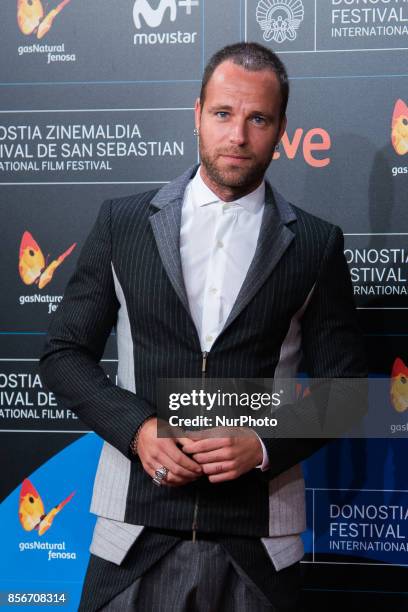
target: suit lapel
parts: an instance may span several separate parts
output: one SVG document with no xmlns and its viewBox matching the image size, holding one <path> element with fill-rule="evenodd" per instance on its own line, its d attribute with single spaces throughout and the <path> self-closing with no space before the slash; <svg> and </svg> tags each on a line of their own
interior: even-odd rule
<svg viewBox="0 0 408 612">
<path fill-rule="evenodd" d="M 256 251 L 236 300 L 224 326 L 223 333 L 248 304 L 270 275 L 294 238 L 294 233 L 284 224 L 295 220 L 296 216 L 287 202 L 266 183 L 265 205 Z"/>
<path fill-rule="evenodd" d="M 236 300 L 222 331 L 230 325 L 248 304 L 272 272 L 290 244 L 294 237 L 293 232 L 285 225 L 297 219 L 292 208 L 280 194 L 274 190 L 266 182 L 265 201 L 265 206 L 256 251 Z M 188 183 L 195 174 L 197 166 L 185 172 L 182 176 L 168 184 L 158 191 L 151 203 L 158 210 L 149 218 L 161 260 L 170 281 L 183 306 L 191 317 L 188 300 L 183 277 L 180 253 L 180 237 L 181 213 L 184 193 Z"/>
<path fill-rule="evenodd" d="M 187 172 L 158 191 L 151 203 L 155 208 L 159 210 L 150 216 L 150 221 L 160 257 L 169 279 L 174 289 L 185 309 L 191 317 L 182 271 L 180 252 L 180 236 L 181 214 L 184 192 L 188 183 L 194 174 L 194 169 L 189 169 Z"/>
</svg>

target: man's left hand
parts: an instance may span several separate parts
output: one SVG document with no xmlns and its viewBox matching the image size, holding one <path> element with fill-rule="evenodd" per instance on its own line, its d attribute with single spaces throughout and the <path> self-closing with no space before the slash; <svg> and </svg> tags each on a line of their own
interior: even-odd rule
<svg viewBox="0 0 408 612">
<path fill-rule="evenodd" d="M 201 434 L 193 434 L 191 438 L 182 437 L 177 440 L 182 444 L 182 450 L 202 466 L 203 472 L 207 475 L 210 482 L 215 483 L 236 479 L 262 463 L 263 457 L 263 450 L 259 439 L 255 433 L 247 429 L 244 434 L 238 431 L 239 435 L 234 436 L 232 431 L 228 437 L 211 437 L 211 429 Z"/>
</svg>

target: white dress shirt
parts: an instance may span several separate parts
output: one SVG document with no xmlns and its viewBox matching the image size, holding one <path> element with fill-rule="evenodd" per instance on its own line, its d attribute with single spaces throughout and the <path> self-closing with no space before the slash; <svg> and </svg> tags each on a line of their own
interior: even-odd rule
<svg viewBox="0 0 408 612">
<path fill-rule="evenodd" d="M 232 202 L 224 202 L 204 183 L 199 169 L 186 188 L 181 215 L 180 250 L 183 276 L 191 314 L 199 336 L 202 351 L 207 353 L 222 330 L 237 297 L 255 253 L 265 204 L 265 186 L 264 182 L 252 192 Z M 264 470 L 269 466 L 268 456 L 264 445 L 260 439 L 263 451 L 263 462 L 259 467 Z"/>
</svg>

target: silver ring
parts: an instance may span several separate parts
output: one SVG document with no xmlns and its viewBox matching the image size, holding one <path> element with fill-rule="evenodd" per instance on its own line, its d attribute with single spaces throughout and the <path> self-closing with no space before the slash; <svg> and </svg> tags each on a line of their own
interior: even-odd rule
<svg viewBox="0 0 408 612">
<path fill-rule="evenodd" d="M 164 481 L 165 480 L 169 472 L 168 468 L 164 466 L 160 466 L 159 468 L 155 470 L 155 475 L 152 479 L 152 482 L 157 486 L 161 486 L 163 480 Z"/>
</svg>

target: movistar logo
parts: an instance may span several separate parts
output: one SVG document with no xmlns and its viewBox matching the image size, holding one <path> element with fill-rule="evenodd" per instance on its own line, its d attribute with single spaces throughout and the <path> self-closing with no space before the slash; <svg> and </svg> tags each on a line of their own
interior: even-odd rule
<svg viewBox="0 0 408 612">
<path fill-rule="evenodd" d="M 177 15 L 178 7 L 181 7 L 185 9 L 187 15 L 191 15 L 192 11 L 192 7 L 199 7 L 199 0 L 161 0 L 156 9 L 152 8 L 148 0 L 135 0 L 133 11 L 133 18 L 136 29 L 140 29 L 143 27 L 141 18 L 142 16 L 144 21 L 149 27 L 154 28 L 160 26 L 167 11 L 169 12 L 170 21 L 175 22 Z"/>
</svg>

